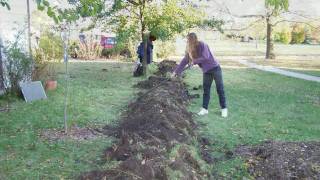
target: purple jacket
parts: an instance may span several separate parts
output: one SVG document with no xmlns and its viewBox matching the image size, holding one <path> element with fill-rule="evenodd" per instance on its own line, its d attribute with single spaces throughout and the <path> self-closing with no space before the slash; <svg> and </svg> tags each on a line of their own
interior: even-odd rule
<svg viewBox="0 0 320 180">
<path fill-rule="evenodd" d="M 204 73 L 205 73 L 215 67 L 219 66 L 219 64 L 217 60 L 215 59 L 210 50 L 208 45 L 203 42 L 200 41 L 200 44 L 198 48 L 198 54 L 201 56 L 194 60 L 193 59 L 193 64 L 195 64 L 199 65 L 203 72 Z M 175 69 L 174 72 L 178 75 L 180 75 L 183 71 L 185 67 L 188 63 L 188 58 L 186 54 L 185 56 L 180 63 Z"/>
</svg>

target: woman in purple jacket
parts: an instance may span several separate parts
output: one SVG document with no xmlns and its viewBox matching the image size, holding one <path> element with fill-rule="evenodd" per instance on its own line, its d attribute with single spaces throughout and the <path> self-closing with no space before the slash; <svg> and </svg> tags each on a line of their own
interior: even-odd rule
<svg viewBox="0 0 320 180">
<path fill-rule="evenodd" d="M 210 91 L 213 80 L 215 80 L 216 87 L 217 93 L 219 96 L 219 101 L 221 109 L 221 117 L 228 117 L 228 112 L 226 104 L 226 101 L 222 76 L 222 71 L 220 66 L 216 59 L 213 56 L 207 44 L 203 43 L 205 42 L 198 41 L 197 37 L 195 33 L 189 33 L 187 37 L 187 42 L 186 53 L 180 64 L 177 66 L 172 75 L 172 77 L 179 76 L 183 71 L 186 65 L 191 66 L 195 64 L 199 65 L 203 72 L 203 102 L 202 107 L 198 115 L 204 115 L 208 114 L 208 108 L 210 97 Z"/>
</svg>

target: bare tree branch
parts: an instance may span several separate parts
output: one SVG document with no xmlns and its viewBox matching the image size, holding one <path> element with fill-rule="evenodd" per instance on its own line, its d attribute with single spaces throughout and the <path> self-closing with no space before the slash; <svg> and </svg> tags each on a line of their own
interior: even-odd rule
<svg viewBox="0 0 320 180">
<path fill-rule="evenodd" d="M 128 2 L 136 6 L 140 5 L 141 4 L 133 0 L 127 0 Z"/>
<path fill-rule="evenodd" d="M 294 11 L 288 11 L 288 14 L 296 15 L 297 16 L 307 19 L 307 20 L 320 21 L 320 17 L 317 17 L 317 18 L 303 14 L 302 12 Z"/>
<path fill-rule="evenodd" d="M 234 17 L 243 18 L 264 18 L 267 16 L 263 15 L 243 15 L 239 16 L 237 15 L 233 15 Z"/>
<path fill-rule="evenodd" d="M 221 4 L 217 2 L 215 1 L 217 0 L 212 0 L 221 7 L 219 11 L 219 12 L 230 15 L 233 17 L 240 18 L 252 18 L 263 17 L 264 19 L 265 15 L 259 15 L 261 14 L 253 15 L 239 15 L 233 14 L 229 8 L 225 3 Z"/>
<path fill-rule="evenodd" d="M 247 26 L 243 28 L 237 29 L 224 29 L 224 31 L 243 31 L 248 29 L 253 26 L 257 23 L 265 19 L 263 18 L 261 18 L 251 23 Z"/>
<path fill-rule="evenodd" d="M 140 18 L 136 18 L 140 16 L 138 13 L 133 10 L 131 10 L 127 7 L 129 6 L 125 7 L 125 10 L 130 13 L 133 13 L 136 17 L 133 18 L 138 19 Z"/>
<path fill-rule="evenodd" d="M 305 24 L 309 26 L 314 29 L 319 30 L 320 30 L 320 26 L 317 27 L 307 22 L 300 21 L 288 20 L 280 20 L 282 21 L 278 21 L 272 24 L 272 26 L 275 26 L 280 23 L 285 22 L 290 22 L 294 23 Z"/>
</svg>

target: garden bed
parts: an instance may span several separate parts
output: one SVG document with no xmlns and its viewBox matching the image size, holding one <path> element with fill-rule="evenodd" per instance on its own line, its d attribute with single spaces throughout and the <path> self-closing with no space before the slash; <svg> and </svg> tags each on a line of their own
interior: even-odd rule
<svg viewBox="0 0 320 180">
<path fill-rule="evenodd" d="M 213 162 L 208 149 L 209 141 L 198 136 L 195 131 L 197 126 L 192 117 L 191 113 L 187 111 L 187 107 L 190 97 L 185 85 L 179 80 L 173 80 L 158 76 L 151 77 L 146 81 L 139 83 L 138 87 L 146 89 L 142 91 L 136 101 L 130 104 L 122 119 L 117 127 L 105 126 L 104 133 L 108 135 L 112 135 L 120 140 L 111 147 L 105 150 L 103 157 L 106 159 L 120 161 L 120 164 L 115 168 L 104 171 L 94 171 L 86 173 L 81 176 L 82 179 L 101 179 L 105 178 L 112 179 L 171 179 L 173 172 L 178 173 L 177 177 L 184 179 L 200 179 L 204 177 L 209 177 L 211 174 L 202 168 L 208 164 Z M 189 145 L 199 143 L 199 149 L 195 151 Z M 165 72 L 158 72 L 159 75 L 165 75 Z M 177 65 L 171 63 L 165 62 L 171 66 Z M 160 63 L 159 68 L 165 65 Z M 160 68 L 166 70 L 172 68 Z"/>
</svg>

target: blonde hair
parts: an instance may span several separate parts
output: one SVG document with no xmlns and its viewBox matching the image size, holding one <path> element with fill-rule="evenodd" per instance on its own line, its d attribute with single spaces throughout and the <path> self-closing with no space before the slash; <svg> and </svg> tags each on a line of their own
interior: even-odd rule
<svg viewBox="0 0 320 180">
<path fill-rule="evenodd" d="M 191 63 L 194 58 L 195 60 L 198 56 L 198 48 L 199 42 L 196 34 L 194 33 L 189 33 L 187 36 L 188 41 L 187 43 L 186 50 L 186 54 L 188 57 L 189 63 Z"/>
</svg>

